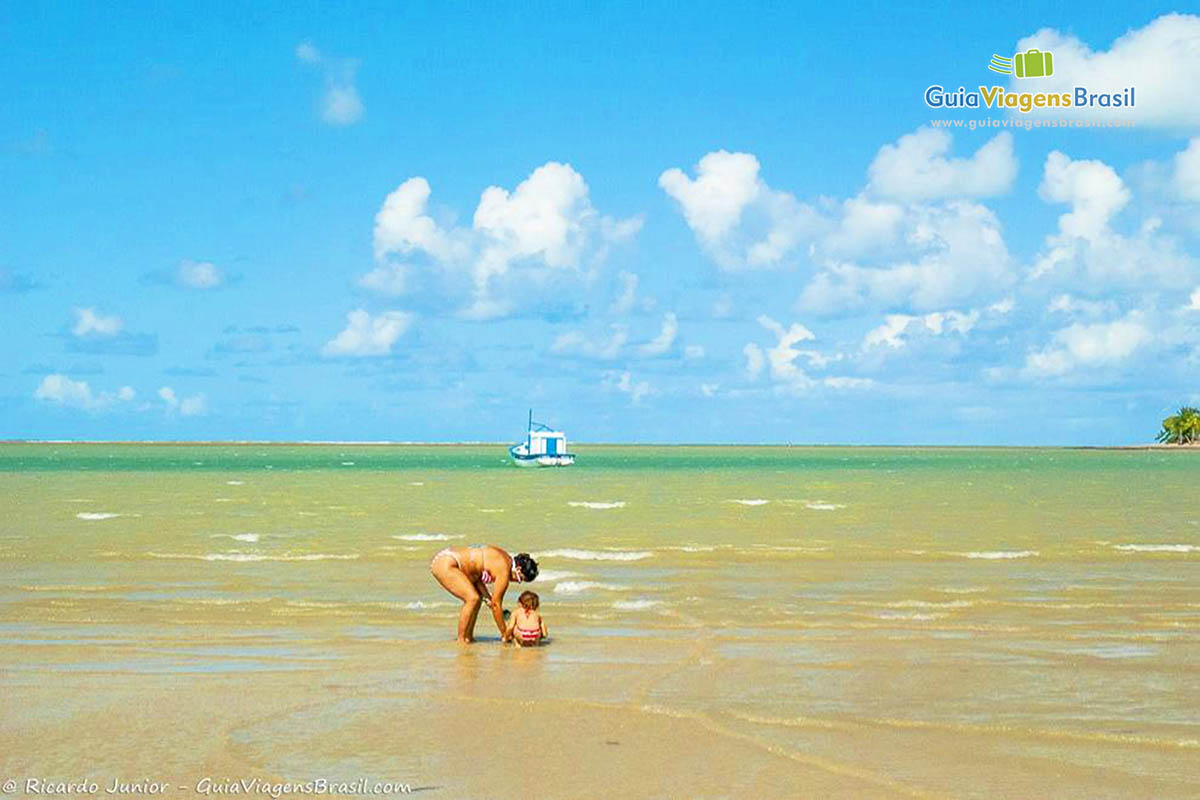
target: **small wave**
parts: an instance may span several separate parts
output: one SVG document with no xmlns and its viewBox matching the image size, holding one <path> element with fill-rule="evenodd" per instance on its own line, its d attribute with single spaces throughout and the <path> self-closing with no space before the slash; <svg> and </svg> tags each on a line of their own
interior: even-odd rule
<svg viewBox="0 0 1200 800">
<path fill-rule="evenodd" d="M 213 553 L 200 555 L 167 553 L 147 552 L 149 557 L 168 559 L 183 559 L 213 561 L 249 562 L 272 561 L 308 561 L 331 560 L 351 560 L 359 558 L 359 554 L 324 554 L 270 555 L 250 553 Z"/>
<path fill-rule="evenodd" d="M 599 502 L 595 501 L 569 501 L 567 506 L 586 508 L 596 510 L 601 510 L 616 509 L 625 507 L 626 501 Z"/>
<path fill-rule="evenodd" d="M 1194 545 L 1184 544 L 1126 544 L 1122 545 L 1113 545 L 1114 549 L 1126 552 L 1180 552 L 1180 553 L 1200 551 L 1200 547 Z"/>
<path fill-rule="evenodd" d="M 914 613 L 892 612 L 882 612 L 874 616 L 880 619 L 886 620 L 911 621 L 931 621 L 943 618 L 947 616 L 946 614 L 934 613 Z"/>
<path fill-rule="evenodd" d="M 844 508 L 846 507 L 842 504 L 831 503 L 816 501 L 814 502 L 805 502 L 805 508 L 817 511 L 834 511 Z"/>
<path fill-rule="evenodd" d="M 1030 550 L 1024 550 L 1020 551 L 976 551 L 961 553 L 953 553 L 951 554 L 972 559 L 985 559 L 989 560 L 1004 559 L 1017 559 L 1038 556 L 1040 551 Z"/>
<path fill-rule="evenodd" d="M 412 481 L 414 482 L 409 482 L 409 484 L 407 485 L 414 486 L 423 486 L 426 484 L 422 481 Z"/>
<path fill-rule="evenodd" d="M 642 610 L 661 605 L 661 601 L 641 599 L 643 600 L 618 600 L 611 604 L 613 608 L 619 610 Z"/>
<path fill-rule="evenodd" d="M 355 465 L 355 461 L 344 461 L 340 463 L 343 466 L 351 466 Z"/>
<path fill-rule="evenodd" d="M 745 506 L 760 506 L 768 504 L 771 500 L 763 499 L 732 499 L 727 502 L 739 504 Z"/>
<path fill-rule="evenodd" d="M 235 486 L 239 486 L 244 485 L 244 481 L 236 480 L 230 480 L 226 481 L 226 485 Z"/>
<path fill-rule="evenodd" d="M 463 538 L 463 535 L 433 534 L 417 533 L 419 534 L 395 535 L 390 537 L 394 539 L 406 541 L 444 541 Z"/>
<path fill-rule="evenodd" d="M 477 510 L 481 513 L 502 513 L 506 510 L 502 508 L 481 508 Z"/>
<path fill-rule="evenodd" d="M 566 578 L 577 577 L 579 573 L 568 571 L 543 570 L 538 573 L 537 580 L 539 583 L 544 582 L 554 582 L 562 580 Z"/>
<path fill-rule="evenodd" d="M 951 594 L 970 594 L 984 592 L 988 590 L 982 587 L 943 587 L 934 590 L 942 593 Z"/>
<path fill-rule="evenodd" d="M 892 608 L 962 608 L 974 605 L 972 601 L 961 600 L 937 602 L 914 600 L 900 601 L 885 603 L 885 607 Z"/>
<path fill-rule="evenodd" d="M 692 553 L 709 552 L 713 552 L 717 550 L 717 546 L 695 545 L 675 545 L 673 546 L 663 546 L 658 549 Z"/>
<path fill-rule="evenodd" d="M 248 533 L 242 534 L 214 534 L 212 538 L 230 538 L 237 541 L 256 543 L 260 540 L 260 534 Z"/>
<path fill-rule="evenodd" d="M 115 518 L 121 516 L 119 513 L 97 512 L 82 512 L 75 515 L 79 520 L 94 521 L 105 520 Z"/>
<path fill-rule="evenodd" d="M 653 553 L 649 551 L 630 551 L 626 550 L 602 551 L 571 549 L 561 549 L 542 552 L 538 554 L 538 558 L 562 558 L 578 560 L 607 561 L 634 561 L 652 557 Z"/>
<path fill-rule="evenodd" d="M 22 591 L 39 592 L 99 592 L 114 591 L 120 587 L 100 585 L 43 585 L 39 586 L 21 586 Z"/>
<path fill-rule="evenodd" d="M 628 587 L 591 581 L 566 581 L 556 585 L 553 591 L 557 594 L 577 594 L 589 590 L 622 591 Z"/>
</svg>

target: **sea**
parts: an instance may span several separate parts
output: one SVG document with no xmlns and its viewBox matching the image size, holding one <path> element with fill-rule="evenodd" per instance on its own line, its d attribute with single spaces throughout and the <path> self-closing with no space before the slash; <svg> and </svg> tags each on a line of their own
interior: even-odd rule
<svg viewBox="0 0 1200 800">
<path fill-rule="evenodd" d="M 544 712 L 547 731 L 585 710 L 603 724 L 685 726 L 698 738 L 661 734 L 698 765 L 651 768 L 631 753 L 625 770 L 649 770 L 631 794 L 674 796 L 663 776 L 704 775 L 709 762 L 730 768 L 690 796 L 743 796 L 740 789 L 822 780 L 852 796 L 1039 797 L 1200 797 L 1200 454 L 1159 450 L 578 445 L 572 468 L 516 469 L 502 445 L 233 444 L 0 444 L 0 674 L 10 698 L 0 712 L 2 767 L 47 770 L 56 762 L 103 778 L 121 771 L 122 748 L 97 761 L 84 726 L 100 709 L 75 697 L 128 698 L 142 686 L 182 693 L 218 677 L 244 687 L 354 685 L 355 713 L 370 713 L 371 685 L 406 701 L 409 719 L 441 718 L 425 697 L 515 701 Z M 441 547 L 477 543 L 532 554 L 541 566 L 535 589 L 551 636 L 517 686 L 514 657 L 484 610 L 468 657 L 453 640 L 459 605 L 429 574 L 429 560 Z M 394 753 L 383 746 L 352 758 L 257 719 L 231 721 L 223 743 L 271 774 L 400 770 L 441 797 L 476 789 L 441 775 L 448 744 L 431 740 Z M 562 770 L 561 796 L 569 796 L 575 757 L 560 754 L 546 771 Z M 723 741 L 747 748 L 737 765 L 716 754 Z M 198 767 L 172 750 L 176 770 L 193 778 Z M 143 730 L 138 765 L 159 740 Z M 77 733 L 43 738 L 73 719 Z M 179 719 L 202 713 L 200 695 Z M 602 761 L 620 748 L 597 743 Z"/>
</svg>

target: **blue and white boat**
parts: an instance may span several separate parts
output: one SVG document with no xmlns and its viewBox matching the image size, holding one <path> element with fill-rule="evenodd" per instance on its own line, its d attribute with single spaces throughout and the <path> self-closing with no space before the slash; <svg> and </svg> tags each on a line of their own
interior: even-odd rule
<svg viewBox="0 0 1200 800">
<path fill-rule="evenodd" d="M 510 455 L 517 466 L 528 467 L 559 466 L 569 466 L 575 463 L 575 455 L 567 451 L 566 435 L 532 419 L 532 411 L 530 410 L 526 439 L 522 442 L 509 447 Z"/>
</svg>

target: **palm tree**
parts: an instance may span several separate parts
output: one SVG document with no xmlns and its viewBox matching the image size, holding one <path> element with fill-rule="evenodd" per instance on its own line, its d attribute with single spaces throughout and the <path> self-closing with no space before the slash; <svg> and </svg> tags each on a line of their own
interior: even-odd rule
<svg viewBox="0 0 1200 800">
<path fill-rule="evenodd" d="M 1194 407 L 1186 406 L 1181 408 L 1177 414 L 1167 417 L 1162 424 L 1162 429 L 1156 438 L 1157 442 L 1183 445 L 1200 442 L 1200 410 Z"/>
</svg>

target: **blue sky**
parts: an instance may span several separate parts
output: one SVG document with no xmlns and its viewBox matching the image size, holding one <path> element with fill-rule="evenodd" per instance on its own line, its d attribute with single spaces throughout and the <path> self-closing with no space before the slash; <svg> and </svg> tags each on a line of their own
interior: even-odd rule
<svg viewBox="0 0 1200 800">
<path fill-rule="evenodd" d="M 1096 444 L 1147 441 L 1170 409 L 1200 398 L 1200 112 L 1188 93 L 1200 78 L 1200 19 L 1149 3 L 1133 13 L 1066 3 L 1040 10 L 971 11 L 949 4 L 909 10 L 882 3 L 830 8 L 612 3 L 606 8 L 525 5 L 519 10 L 429 4 L 189 9 L 152 4 L 102 8 L 11 6 L 0 35 L 5 101 L 0 107 L 0 438 L 504 441 L 520 435 L 527 408 L 584 441 L 1002 444 Z M 922 99 L 930 84 L 1048 92 L 1137 90 L 1136 106 L 1024 115 L 995 109 L 931 110 Z M 1034 47 L 1055 53 L 1055 76 L 1022 80 L 988 72 L 988 58 Z M 933 121 L 1061 119 L 1126 123 L 1120 128 L 934 127 Z"/>
</svg>

